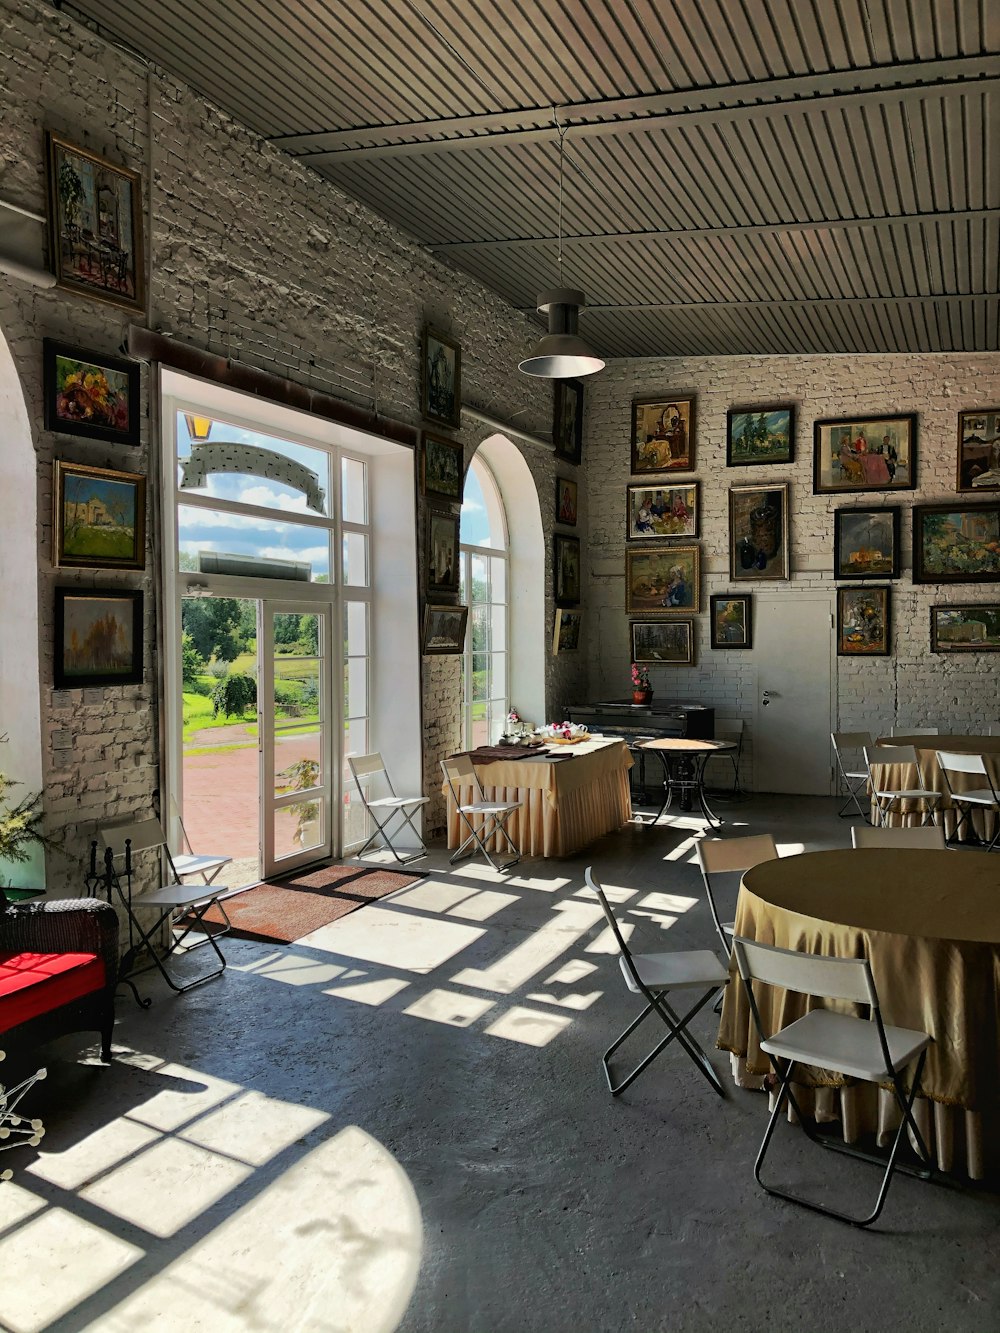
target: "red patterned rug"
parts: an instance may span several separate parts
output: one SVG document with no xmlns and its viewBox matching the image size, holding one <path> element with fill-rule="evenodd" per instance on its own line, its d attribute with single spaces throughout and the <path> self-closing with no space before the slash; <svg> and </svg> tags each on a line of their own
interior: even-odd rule
<svg viewBox="0 0 1000 1333">
<path fill-rule="evenodd" d="M 260 884 L 224 900 L 225 910 L 232 924 L 231 936 L 266 943 L 290 943 L 370 902 L 421 880 L 425 876 L 380 868 L 334 865 Z M 224 920 L 218 907 L 212 907 L 202 919 L 210 926 L 224 927 Z"/>
</svg>

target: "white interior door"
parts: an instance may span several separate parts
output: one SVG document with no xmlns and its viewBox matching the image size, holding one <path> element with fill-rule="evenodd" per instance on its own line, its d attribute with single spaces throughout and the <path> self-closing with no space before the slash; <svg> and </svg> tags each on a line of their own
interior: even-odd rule
<svg viewBox="0 0 1000 1333">
<path fill-rule="evenodd" d="M 788 592 L 779 595 L 755 595 L 754 655 L 758 682 L 753 743 L 755 791 L 827 796 L 833 792 L 830 735 L 834 713 L 835 647 L 832 594 Z"/>
</svg>

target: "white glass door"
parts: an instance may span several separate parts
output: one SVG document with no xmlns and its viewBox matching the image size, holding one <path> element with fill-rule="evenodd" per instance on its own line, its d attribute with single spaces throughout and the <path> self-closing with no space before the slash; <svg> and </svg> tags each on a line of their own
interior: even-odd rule
<svg viewBox="0 0 1000 1333">
<path fill-rule="evenodd" d="M 311 602 L 299 604 L 267 600 L 260 602 L 260 653 L 259 728 L 261 765 L 263 874 L 266 879 L 334 854 L 334 773 L 330 654 L 333 608 L 329 603 Z"/>
</svg>

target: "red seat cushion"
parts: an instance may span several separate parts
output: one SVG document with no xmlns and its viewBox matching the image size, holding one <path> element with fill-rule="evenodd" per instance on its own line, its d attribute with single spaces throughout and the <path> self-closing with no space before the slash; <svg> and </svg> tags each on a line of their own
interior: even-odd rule
<svg viewBox="0 0 1000 1333">
<path fill-rule="evenodd" d="M 105 983 L 105 970 L 103 960 L 92 953 L 0 953 L 0 1033 L 8 1031 L 22 1023 L 76 1000 L 103 987 Z"/>
</svg>

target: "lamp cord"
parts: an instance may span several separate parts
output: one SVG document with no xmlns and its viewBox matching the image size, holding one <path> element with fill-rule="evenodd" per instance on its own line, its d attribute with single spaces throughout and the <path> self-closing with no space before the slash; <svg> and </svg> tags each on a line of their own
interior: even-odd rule
<svg viewBox="0 0 1000 1333">
<path fill-rule="evenodd" d="M 557 107 L 553 107 L 553 119 L 559 138 L 558 207 L 558 244 L 557 261 L 560 287 L 562 285 L 563 267 L 563 195 L 564 173 L 564 148 L 566 128 L 560 124 Z"/>
</svg>

